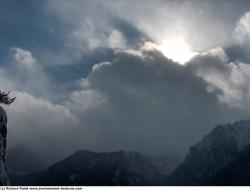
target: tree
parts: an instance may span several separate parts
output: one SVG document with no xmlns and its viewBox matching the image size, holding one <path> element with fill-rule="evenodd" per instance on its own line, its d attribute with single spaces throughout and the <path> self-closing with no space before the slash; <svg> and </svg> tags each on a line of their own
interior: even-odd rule
<svg viewBox="0 0 250 191">
<path fill-rule="evenodd" d="M 16 97 L 12 98 L 9 98 L 9 93 L 11 92 L 8 92 L 0 91 L 0 104 L 4 104 L 9 105 L 15 101 Z"/>
</svg>

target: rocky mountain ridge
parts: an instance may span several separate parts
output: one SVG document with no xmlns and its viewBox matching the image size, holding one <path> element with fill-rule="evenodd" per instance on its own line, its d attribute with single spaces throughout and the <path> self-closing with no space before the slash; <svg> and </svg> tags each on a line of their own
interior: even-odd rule
<svg viewBox="0 0 250 191">
<path fill-rule="evenodd" d="M 232 124 L 220 125 L 216 127 L 198 143 L 191 147 L 183 163 L 165 180 L 164 185 L 214 185 L 216 177 L 220 175 L 221 179 L 223 179 L 221 171 L 222 172 L 225 168 L 229 168 L 230 164 L 235 163 L 242 154 L 243 153 L 248 152 L 248 148 L 250 141 L 250 121 L 239 121 Z M 249 160 L 250 163 L 250 157 Z"/>
</svg>

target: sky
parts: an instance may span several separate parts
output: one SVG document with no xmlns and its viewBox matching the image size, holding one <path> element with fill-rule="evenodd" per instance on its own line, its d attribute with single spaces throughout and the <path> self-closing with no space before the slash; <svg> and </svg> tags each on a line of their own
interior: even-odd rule
<svg viewBox="0 0 250 191">
<path fill-rule="evenodd" d="M 73 1 L 61 0 L 40 1 L 36 0 L 11 1 L 0 1 L 0 90 L 11 91 L 11 96 L 16 97 L 16 101 L 11 106 L 3 106 L 8 113 L 8 149 L 14 148 L 19 145 L 26 145 L 30 147 L 45 160 L 56 161 L 78 150 L 85 149 L 100 151 L 131 150 L 146 153 L 163 153 L 183 157 L 191 146 L 197 142 L 217 125 L 250 118 L 250 51 L 250 1 L 240 0 L 208 0 L 204 1 L 190 0 L 139 0 L 135 1 L 129 0 L 77 0 Z"/>
</svg>

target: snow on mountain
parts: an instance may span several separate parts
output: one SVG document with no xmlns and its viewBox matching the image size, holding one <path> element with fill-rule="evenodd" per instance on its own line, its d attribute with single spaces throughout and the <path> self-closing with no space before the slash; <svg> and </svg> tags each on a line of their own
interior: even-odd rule
<svg viewBox="0 0 250 191">
<path fill-rule="evenodd" d="M 198 143 L 190 148 L 188 153 L 184 161 L 166 180 L 164 184 L 171 185 L 206 185 L 212 183 L 210 180 L 221 170 L 233 161 L 237 159 L 242 151 L 250 144 L 250 121 L 239 121 L 232 124 L 220 125 L 216 127 Z"/>
</svg>

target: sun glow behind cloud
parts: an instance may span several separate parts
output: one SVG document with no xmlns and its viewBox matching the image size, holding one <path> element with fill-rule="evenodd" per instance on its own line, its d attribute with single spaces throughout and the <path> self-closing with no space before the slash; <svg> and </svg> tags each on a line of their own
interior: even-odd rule
<svg viewBox="0 0 250 191">
<path fill-rule="evenodd" d="M 159 50 L 167 57 L 173 60 L 174 61 L 179 63 L 183 65 L 188 61 L 194 56 L 198 53 L 194 52 L 184 39 L 180 38 L 173 38 L 171 39 L 163 40 L 162 42 L 158 47 Z"/>
</svg>

